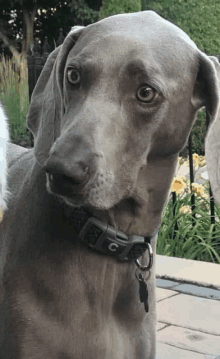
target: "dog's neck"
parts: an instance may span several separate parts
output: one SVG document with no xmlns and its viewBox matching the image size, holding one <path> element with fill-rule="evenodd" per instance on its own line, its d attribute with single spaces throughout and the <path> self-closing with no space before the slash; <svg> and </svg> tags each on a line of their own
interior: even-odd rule
<svg viewBox="0 0 220 359">
<path fill-rule="evenodd" d="M 64 209 L 65 216 L 73 223 L 74 228 L 78 235 L 78 239 L 82 241 L 94 250 L 101 252 L 107 255 L 113 255 L 117 257 L 121 260 L 137 260 L 147 249 L 151 252 L 151 248 L 150 244 L 152 239 L 150 236 L 139 236 L 135 234 L 130 236 L 119 230 L 114 218 L 108 218 L 113 214 L 108 211 L 106 215 L 101 218 L 102 222 L 96 212 L 96 216 L 84 208 L 79 207 L 74 209 L 68 208 Z M 130 228 L 132 225 L 131 218 L 130 220 Z M 134 212 L 134 204 L 131 211 Z M 127 213 L 126 218 L 129 217 Z M 127 204 L 126 208 L 129 208 Z"/>
<path fill-rule="evenodd" d="M 152 244 L 155 252 L 155 242 L 153 245 L 152 240 L 155 238 L 159 228 L 161 220 L 162 211 L 168 195 L 169 188 L 173 173 L 170 173 L 170 169 L 175 169 L 175 159 L 170 158 L 163 161 L 163 165 L 169 169 L 169 174 L 162 178 L 159 171 L 161 164 L 158 159 L 158 166 L 151 166 L 150 162 L 148 168 L 146 166 L 140 170 L 136 185 L 131 194 L 130 197 L 123 199 L 113 207 L 107 210 L 99 210 L 92 208 L 82 208 L 86 213 L 82 213 L 76 208 L 69 208 L 70 212 L 70 216 L 79 238 L 95 250 L 99 250 L 102 252 L 101 248 L 105 248 L 109 239 L 116 238 L 122 238 L 125 234 L 125 241 L 136 242 L 136 238 L 130 238 L 139 236 L 143 238 L 137 244 L 143 243 L 141 241 Z M 106 254 L 114 254 L 118 257 L 120 250 L 118 246 L 118 252 Z M 102 223 L 94 223 L 94 217 Z M 133 260 L 136 259 L 134 255 L 131 250 Z M 141 245 L 143 251 L 147 248 Z M 109 245 L 115 248 L 116 244 Z M 109 225 L 114 228 L 109 229 Z M 122 236 L 118 232 L 122 232 Z M 90 244 L 95 242 L 95 245 Z M 120 259 L 122 260 L 123 254 Z"/>
<path fill-rule="evenodd" d="M 123 232 L 127 235 L 144 235 L 143 228 L 138 230 L 137 227 L 137 222 L 141 221 L 142 216 L 142 212 L 144 209 L 143 205 L 141 205 L 132 198 L 128 198 L 123 200 L 118 204 L 111 209 L 102 211 L 98 210 L 92 210 L 93 215 L 103 222 L 109 224 L 115 228 Z"/>
<path fill-rule="evenodd" d="M 94 216 L 104 223 L 109 224 L 116 229 L 121 231 L 128 236 L 135 235 L 150 237 L 154 237 L 157 233 L 159 229 L 163 209 L 168 197 L 170 185 L 173 175 L 174 175 L 178 156 L 178 154 L 166 159 L 157 158 L 157 162 L 154 158 L 153 165 L 150 160 L 139 172 L 135 187 L 132 192 L 130 197 L 122 199 L 120 202 L 113 207 L 107 210 L 103 210 L 89 209 Z M 161 178 L 161 168 L 163 168 L 164 176 Z"/>
</svg>

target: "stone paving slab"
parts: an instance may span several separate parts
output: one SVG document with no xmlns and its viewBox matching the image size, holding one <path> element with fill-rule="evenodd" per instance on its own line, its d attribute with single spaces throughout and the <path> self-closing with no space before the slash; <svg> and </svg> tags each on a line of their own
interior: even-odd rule
<svg viewBox="0 0 220 359">
<path fill-rule="evenodd" d="M 193 295 L 206 298 L 218 300 L 220 301 L 220 290 L 216 290 L 204 287 L 187 284 L 180 284 L 182 285 L 175 286 L 175 291 Z"/>
<path fill-rule="evenodd" d="M 199 286 L 194 285 L 186 283 L 182 284 L 181 283 L 163 279 L 157 278 L 156 281 L 157 288 L 164 289 L 164 293 L 163 291 L 158 293 L 159 297 L 158 301 L 159 300 L 160 300 L 175 294 L 175 292 L 194 295 L 195 296 L 197 296 L 211 299 L 220 300 L 220 290 L 217 290 L 205 287 Z M 166 289 L 170 289 L 170 288 L 174 290 L 172 291 L 167 291 L 166 293 Z"/>
<path fill-rule="evenodd" d="M 204 298 L 196 297 L 184 294 L 178 294 L 180 295 L 173 296 L 167 299 L 161 301 L 157 303 L 157 320 L 161 322 L 175 325 L 196 330 L 207 333 L 216 335 L 220 335 L 220 305 L 219 301 Z M 220 337 L 219 340 L 220 343 Z"/>
<path fill-rule="evenodd" d="M 157 333 L 157 342 L 171 345 L 181 349 L 187 350 L 201 354 L 212 355 L 218 355 L 220 352 L 220 336 L 212 335 L 206 333 L 202 333 L 198 331 L 188 329 L 175 326 L 170 326 L 158 332 Z M 188 358 L 187 354 L 185 358 Z"/>
<path fill-rule="evenodd" d="M 157 279 L 157 288 L 156 292 L 157 304 L 157 359 L 220 359 L 220 270 L 220 266 L 215 264 L 188 260 L 180 258 L 175 258 L 157 255 L 157 265 L 156 269 Z"/>
<path fill-rule="evenodd" d="M 157 322 L 157 329 L 156 330 L 158 331 L 163 329 L 168 325 L 160 322 Z"/>
<path fill-rule="evenodd" d="M 214 289 L 220 289 L 220 265 L 212 263 L 190 260 L 182 258 L 169 257 L 160 255 L 156 255 L 156 274 L 157 278 L 166 279 L 173 281 L 187 282 L 188 283 L 208 287 Z"/>
<path fill-rule="evenodd" d="M 173 346 L 157 342 L 157 352 L 156 359 L 203 359 L 220 359 L 220 357 L 209 355 L 205 355 L 190 351 L 177 348 Z"/>
<path fill-rule="evenodd" d="M 176 281 L 171 281 L 167 279 L 168 280 L 164 279 L 158 278 L 156 280 L 156 285 L 157 287 L 168 288 L 173 288 L 179 285 L 180 283 Z"/>
<path fill-rule="evenodd" d="M 174 295 L 178 295 L 179 293 L 174 291 L 161 288 L 156 288 L 156 300 L 157 302 L 168 298 Z"/>
</svg>

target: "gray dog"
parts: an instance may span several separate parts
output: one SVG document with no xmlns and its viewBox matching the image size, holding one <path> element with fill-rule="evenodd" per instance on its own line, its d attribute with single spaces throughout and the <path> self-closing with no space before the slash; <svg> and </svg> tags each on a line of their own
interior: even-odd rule
<svg viewBox="0 0 220 359">
<path fill-rule="evenodd" d="M 138 13 L 113 16 L 86 27 L 74 27 L 65 40 L 49 57 L 33 93 L 26 124 L 34 135 L 35 147 L 29 150 L 13 145 L 8 147 L 8 161 L 9 167 L 8 184 L 11 194 L 1 228 L 1 254 L 2 298 L 0 310 L 0 359 L 145 359 L 154 359 L 156 355 L 156 315 L 155 270 L 156 240 L 163 208 L 167 200 L 171 182 L 176 166 L 179 152 L 184 147 L 199 109 L 206 105 L 211 119 L 208 147 L 209 160 L 215 145 L 215 159 L 209 163 L 213 174 L 214 194 L 219 197 L 219 174 L 216 170 L 220 140 L 216 135 L 219 92 L 217 75 L 219 63 L 201 52 L 185 33 L 153 12 L 148 11 Z"/>
</svg>

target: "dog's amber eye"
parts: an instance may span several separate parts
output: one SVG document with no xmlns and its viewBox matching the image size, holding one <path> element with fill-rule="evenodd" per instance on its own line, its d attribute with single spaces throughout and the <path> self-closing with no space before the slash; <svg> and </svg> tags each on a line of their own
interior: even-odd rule
<svg viewBox="0 0 220 359">
<path fill-rule="evenodd" d="M 156 92 L 154 89 L 148 86 L 142 86 L 138 89 L 137 93 L 137 97 L 140 101 L 145 102 L 151 102 L 155 98 L 157 93 Z"/>
<path fill-rule="evenodd" d="M 79 70 L 73 69 L 75 68 L 70 68 L 69 70 L 68 68 L 67 75 L 68 81 L 73 84 L 75 84 L 79 83 L 80 79 L 80 75 L 78 71 Z"/>
</svg>

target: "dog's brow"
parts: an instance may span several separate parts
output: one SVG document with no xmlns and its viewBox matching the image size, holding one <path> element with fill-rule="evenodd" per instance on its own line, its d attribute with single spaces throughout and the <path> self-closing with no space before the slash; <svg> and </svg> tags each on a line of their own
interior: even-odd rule
<svg viewBox="0 0 220 359">
<path fill-rule="evenodd" d="M 166 98 L 166 92 L 167 92 L 165 87 L 161 80 L 158 80 L 162 78 L 159 74 L 157 75 L 158 70 L 150 66 L 145 65 L 143 61 L 141 60 L 136 60 L 128 63 L 126 66 L 127 71 L 134 77 L 140 75 L 144 82 L 146 82 L 153 87 L 159 92 L 163 94 Z"/>
<path fill-rule="evenodd" d="M 72 66 L 83 69 L 88 68 L 96 68 L 97 66 L 97 58 L 96 58 L 92 56 L 88 56 L 85 54 L 80 54 L 80 55 L 75 57 L 68 61 L 68 66 Z"/>
<path fill-rule="evenodd" d="M 93 62 L 94 64 L 97 63 L 97 57 L 96 57 L 92 54 L 91 53 L 87 53 L 81 52 L 81 53 L 77 55 L 76 59 L 80 62 L 86 63 L 87 62 L 91 62 L 91 63 Z"/>
</svg>

